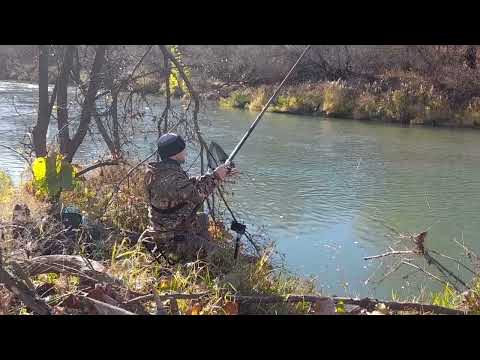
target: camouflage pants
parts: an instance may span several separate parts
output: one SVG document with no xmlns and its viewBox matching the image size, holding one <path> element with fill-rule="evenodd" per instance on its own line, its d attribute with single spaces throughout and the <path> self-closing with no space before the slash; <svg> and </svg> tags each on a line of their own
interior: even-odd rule
<svg viewBox="0 0 480 360">
<path fill-rule="evenodd" d="M 173 237 L 166 238 L 164 234 L 158 232 L 150 228 L 144 231 L 139 240 L 148 243 L 154 243 L 159 250 L 166 255 L 178 261 L 182 260 L 187 261 L 193 261 L 199 258 L 203 258 L 208 254 L 214 252 L 216 247 L 211 243 L 208 228 L 208 216 L 204 213 L 200 213 L 190 222 L 188 230 L 173 231 Z"/>
</svg>

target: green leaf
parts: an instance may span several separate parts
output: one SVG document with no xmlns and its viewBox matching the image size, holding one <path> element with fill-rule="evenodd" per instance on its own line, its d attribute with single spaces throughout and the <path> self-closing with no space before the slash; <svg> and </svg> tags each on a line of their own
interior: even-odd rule
<svg viewBox="0 0 480 360">
<path fill-rule="evenodd" d="M 34 160 L 34 161 L 32 165 L 33 174 L 35 179 L 35 181 L 41 181 L 45 179 L 46 177 L 46 158 L 44 157 L 39 157 Z"/>
<path fill-rule="evenodd" d="M 65 190 L 69 191 L 74 189 L 74 181 L 75 171 L 74 167 L 59 154 L 54 153 L 46 157 L 39 157 L 35 159 L 32 165 L 32 169 L 34 178 L 34 185 L 36 190 L 42 194 L 52 197 L 57 195 L 60 191 Z"/>
<path fill-rule="evenodd" d="M 346 312 L 345 308 L 344 303 L 343 301 L 339 301 L 336 305 L 336 313 L 344 313 Z"/>
</svg>

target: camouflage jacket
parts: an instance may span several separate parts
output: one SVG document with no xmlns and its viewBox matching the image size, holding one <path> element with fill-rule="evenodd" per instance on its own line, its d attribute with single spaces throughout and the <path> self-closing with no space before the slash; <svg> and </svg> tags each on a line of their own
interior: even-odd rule
<svg viewBox="0 0 480 360">
<path fill-rule="evenodd" d="M 213 192 L 219 181 L 214 174 L 208 174 L 196 177 L 189 177 L 176 160 L 168 160 L 160 162 L 148 163 L 147 170 L 145 176 L 145 188 L 149 212 L 149 216 L 151 228 L 164 239 L 172 239 L 175 232 L 184 232 L 189 230 L 192 221 L 197 211 L 205 199 Z"/>
</svg>

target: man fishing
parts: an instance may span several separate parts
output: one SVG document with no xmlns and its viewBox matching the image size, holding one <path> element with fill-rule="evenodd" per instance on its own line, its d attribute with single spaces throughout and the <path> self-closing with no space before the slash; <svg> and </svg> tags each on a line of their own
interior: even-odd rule
<svg viewBox="0 0 480 360">
<path fill-rule="evenodd" d="M 218 166 L 212 173 L 190 178 L 181 166 L 185 162 L 187 157 L 186 144 L 182 137 L 173 133 L 168 133 L 161 136 L 158 141 L 158 151 L 161 161 L 148 164 L 145 176 L 145 188 L 148 206 L 150 226 L 142 236 L 142 241 L 147 242 L 152 241 L 159 249 L 177 257 L 179 259 L 190 260 L 195 259 L 200 250 L 209 253 L 213 248 L 208 231 L 208 216 L 204 213 L 196 214 L 205 199 L 228 177 L 238 174 L 238 170 L 230 168 L 225 165 Z"/>
<path fill-rule="evenodd" d="M 213 248 L 208 232 L 208 219 L 206 214 L 197 215 L 197 211 L 203 202 L 215 189 L 218 185 L 228 177 L 239 173 L 236 169 L 230 166 L 234 158 L 253 131 L 268 108 L 290 75 L 311 46 L 308 45 L 271 96 L 255 120 L 223 164 L 215 168 L 214 173 L 196 177 L 189 177 L 181 167 L 186 159 L 185 141 L 176 134 L 168 133 L 160 137 L 158 143 L 158 153 L 163 161 L 149 164 L 145 178 L 145 186 L 149 211 L 150 226 L 141 237 L 146 243 L 148 236 L 158 245 L 164 248 L 173 250 L 183 258 L 190 258 L 202 248 L 208 252 Z M 238 223 L 235 219 L 231 229 L 237 232 L 234 258 L 237 258 L 241 234 L 245 233 L 245 227 Z"/>
</svg>

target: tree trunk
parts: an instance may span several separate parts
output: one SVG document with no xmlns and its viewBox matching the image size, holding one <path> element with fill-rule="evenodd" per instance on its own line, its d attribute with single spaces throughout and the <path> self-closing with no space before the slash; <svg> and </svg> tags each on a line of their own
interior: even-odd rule
<svg viewBox="0 0 480 360">
<path fill-rule="evenodd" d="M 112 101 L 110 110 L 110 114 L 112 119 L 112 132 L 114 148 L 114 154 L 112 154 L 115 158 L 119 156 L 120 154 L 120 146 L 121 148 L 120 141 L 119 131 L 118 114 L 118 92 L 112 92 Z"/>
<path fill-rule="evenodd" d="M 107 146 L 113 158 L 115 158 L 117 151 L 114 143 L 110 137 L 102 121 L 101 117 L 96 114 L 95 113 L 94 117 L 97 127 Z"/>
<path fill-rule="evenodd" d="M 75 50 L 75 46 L 69 45 L 65 47 L 64 52 L 63 62 L 58 81 L 57 98 L 57 123 L 58 123 L 60 150 L 63 155 L 68 154 L 70 140 L 68 122 L 68 85 L 70 76 L 69 76 L 73 63 L 73 57 Z"/>
<path fill-rule="evenodd" d="M 101 70 L 105 61 L 105 57 L 106 45 L 99 45 L 96 50 L 95 57 L 90 76 L 90 80 L 86 96 L 82 108 L 79 125 L 77 131 L 70 144 L 70 147 L 68 155 L 66 159 L 71 162 L 75 154 L 83 140 L 87 132 L 91 119 L 92 111 L 94 106 L 96 95 L 101 83 Z"/>
<path fill-rule="evenodd" d="M 43 156 L 47 156 L 46 140 L 47 132 L 50 119 L 48 115 L 49 109 L 48 84 L 48 56 L 49 46 L 45 45 L 41 45 L 38 47 L 39 53 L 39 103 L 37 124 L 35 126 L 32 133 L 34 150 L 37 157 Z"/>
<path fill-rule="evenodd" d="M 165 87 L 166 103 L 165 108 L 159 123 L 158 126 L 159 138 L 161 135 L 161 121 L 163 121 L 163 133 L 167 133 L 168 129 L 168 113 L 170 109 L 171 104 L 170 81 L 170 73 L 171 75 L 170 61 L 168 57 L 164 54 L 164 67 L 167 74 L 165 81 Z"/>
<path fill-rule="evenodd" d="M 467 66 L 471 69 L 476 69 L 477 65 L 476 56 L 476 46 L 473 46 L 471 45 L 467 47 L 467 49 L 465 53 L 465 59 Z"/>
</svg>

